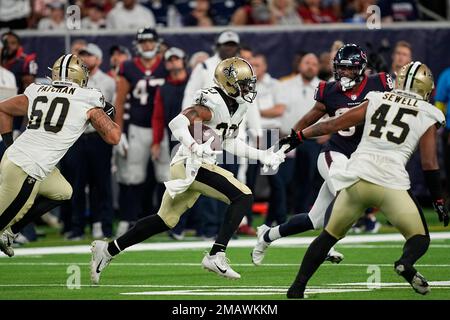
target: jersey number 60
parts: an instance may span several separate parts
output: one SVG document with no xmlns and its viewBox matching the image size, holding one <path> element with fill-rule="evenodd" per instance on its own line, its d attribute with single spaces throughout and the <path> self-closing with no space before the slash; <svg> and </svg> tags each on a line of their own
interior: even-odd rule
<svg viewBox="0 0 450 320">
<path fill-rule="evenodd" d="M 52 100 L 45 116 L 44 123 L 44 130 L 50 132 L 57 133 L 61 130 L 67 116 L 70 103 L 68 99 L 64 97 L 57 97 Z M 42 119 L 44 116 L 44 111 L 37 108 L 38 103 L 40 102 L 44 104 L 48 104 L 48 97 L 44 96 L 38 96 L 33 102 L 30 118 L 27 129 L 39 129 L 41 125 Z M 59 104 L 61 105 L 60 114 L 56 122 L 56 124 L 52 125 L 51 121 L 55 113 L 56 108 Z"/>
</svg>

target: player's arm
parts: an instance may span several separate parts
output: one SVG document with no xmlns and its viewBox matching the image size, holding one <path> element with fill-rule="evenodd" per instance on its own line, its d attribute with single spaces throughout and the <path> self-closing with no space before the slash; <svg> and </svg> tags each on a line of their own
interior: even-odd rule
<svg viewBox="0 0 450 320">
<path fill-rule="evenodd" d="M 437 129 L 435 125 L 432 125 L 423 135 L 420 140 L 420 144 L 421 163 L 426 184 L 431 194 L 433 206 L 439 217 L 439 220 L 444 222 L 444 226 L 447 226 L 449 222 L 449 218 L 448 211 L 445 205 L 441 184 L 437 152 Z"/>
<path fill-rule="evenodd" d="M 369 101 L 365 101 L 356 107 L 351 109 L 347 112 L 338 117 L 317 123 L 304 129 L 300 131 L 300 136 L 305 138 L 309 138 L 316 137 L 336 132 L 341 130 L 346 129 L 364 122 L 367 108 Z"/>
<path fill-rule="evenodd" d="M 120 126 L 113 121 L 111 119 L 104 111 L 103 109 L 99 108 L 91 108 L 87 113 L 88 118 L 93 126 L 97 131 L 105 142 L 115 145 L 119 143 L 121 134 L 121 130 Z"/>
<path fill-rule="evenodd" d="M 13 142 L 13 136 L 12 132 L 13 128 L 13 116 L 23 116 L 27 114 L 28 104 L 28 99 L 26 95 L 22 94 L 17 96 L 4 100 L 0 102 L 0 133 L 5 144 L 8 148 Z"/>
<path fill-rule="evenodd" d="M 364 121 L 366 110 L 368 105 L 368 101 L 364 101 L 363 103 L 338 117 L 333 118 L 325 121 L 322 121 L 306 128 L 295 131 L 293 128 L 291 134 L 279 140 L 278 144 L 281 146 L 285 145 L 289 145 L 289 148 L 285 151 L 288 152 L 292 150 L 302 143 L 304 139 L 322 136 L 342 130 L 356 125 Z M 300 128 L 305 125 L 306 121 L 302 122 L 303 118 L 298 124 Z M 313 115 L 313 110 L 311 112 L 311 120 Z M 304 118 L 308 117 L 307 113 Z M 318 116 L 318 111 L 315 116 Z"/>
<path fill-rule="evenodd" d="M 184 110 L 169 122 L 169 127 L 173 134 L 175 138 L 188 148 L 190 149 L 197 144 L 191 135 L 188 127 L 196 122 L 211 121 L 213 114 L 209 108 L 201 105 L 194 105 Z"/>
<path fill-rule="evenodd" d="M 126 98 L 131 88 L 130 84 L 126 78 L 122 76 L 118 76 L 117 86 L 116 99 L 115 103 L 116 111 L 115 121 L 119 126 L 121 130 L 122 132 L 123 130 L 123 124 L 124 106 L 126 102 Z"/>
<path fill-rule="evenodd" d="M 300 131 L 309 126 L 315 123 L 320 119 L 327 113 L 325 104 L 317 101 L 316 102 L 312 109 L 299 120 L 294 127 L 295 132 L 296 131 Z"/>
</svg>

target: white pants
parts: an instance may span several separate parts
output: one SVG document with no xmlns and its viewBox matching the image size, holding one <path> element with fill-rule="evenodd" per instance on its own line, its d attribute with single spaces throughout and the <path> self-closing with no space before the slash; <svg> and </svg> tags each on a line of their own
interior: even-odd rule
<svg viewBox="0 0 450 320">
<path fill-rule="evenodd" d="M 324 180 L 324 182 L 321 187 L 318 195 L 308 215 L 313 225 L 314 229 L 322 229 L 324 226 L 324 220 L 326 211 L 336 195 L 336 192 L 332 184 L 329 174 L 330 168 L 333 167 L 333 170 L 338 169 L 341 167 L 345 167 L 345 165 L 348 160 L 346 156 L 341 153 L 333 151 L 326 152 L 320 152 L 317 162 L 318 170 Z"/>
<path fill-rule="evenodd" d="M 128 132 L 128 140 L 129 146 L 126 159 L 117 153 L 115 155 L 117 167 L 117 182 L 129 185 L 140 184 L 145 182 L 148 162 L 151 157 L 151 147 L 153 139 L 152 129 L 138 126 L 130 124 Z M 165 129 L 163 141 L 161 141 L 161 149 L 159 159 L 153 161 L 155 176 L 156 180 L 161 183 L 169 180 L 169 170 L 170 160 L 168 135 Z"/>
</svg>

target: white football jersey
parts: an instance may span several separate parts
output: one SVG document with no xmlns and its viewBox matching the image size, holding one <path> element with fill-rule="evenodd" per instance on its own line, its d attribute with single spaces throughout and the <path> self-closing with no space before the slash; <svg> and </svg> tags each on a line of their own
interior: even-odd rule
<svg viewBox="0 0 450 320">
<path fill-rule="evenodd" d="M 363 135 L 360 143 L 348 162 L 345 169 L 329 173 L 333 180 L 333 185 L 339 190 L 351 185 L 358 180 L 362 179 L 391 189 L 406 190 L 410 188 L 410 179 L 405 167 L 407 162 L 417 147 L 421 137 L 427 131 L 429 127 L 437 123 L 441 125 L 445 124 L 445 117 L 441 111 L 426 101 L 421 100 L 419 96 L 409 92 L 398 90 L 390 92 L 369 92 L 366 97 L 369 101 L 366 113 Z"/>
<path fill-rule="evenodd" d="M 212 117 L 210 121 L 203 121 L 203 124 L 213 129 L 223 140 L 236 137 L 240 125 L 247 111 L 248 107 L 248 103 L 240 104 L 233 114 L 231 114 L 229 109 L 221 95 L 214 87 L 200 89 L 195 93 L 192 105 L 200 105 L 208 107 L 211 111 Z M 183 145 L 181 145 L 177 153 L 172 160 L 172 164 L 188 157 L 192 153 Z M 209 159 L 204 159 L 206 162 L 215 163 L 215 155 Z"/>
<path fill-rule="evenodd" d="M 104 98 L 101 92 L 96 89 L 73 87 L 56 87 L 49 85 L 30 84 L 24 92 L 28 99 L 28 116 L 29 122 L 27 128 L 14 142 L 7 150 L 7 155 L 10 161 L 21 167 L 27 174 L 39 180 L 43 180 L 54 168 L 60 160 L 85 130 L 89 123 L 87 116 L 87 111 L 94 107 L 104 108 Z"/>
</svg>

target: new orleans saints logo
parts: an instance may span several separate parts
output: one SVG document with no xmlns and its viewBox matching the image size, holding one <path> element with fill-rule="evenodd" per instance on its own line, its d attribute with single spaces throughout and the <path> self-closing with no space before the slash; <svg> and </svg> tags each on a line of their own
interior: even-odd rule
<svg viewBox="0 0 450 320">
<path fill-rule="evenodd" d="M 232 78 L 236 78 L 237 76 L 237 74 L 235 69 L 232 63 L 231 63 L 229 67 L 225 67 L 223 70 L 223 72 L 225 76 L 227 79 Z"/>
<path fill-rule="evenodd" d="M 203 97 L 203 93 L 201 93 L 200 96 L 195 99 L 195 104 L 200 105 L 205 105 L 207 103 L 207 99 Z"/>
</svg>

